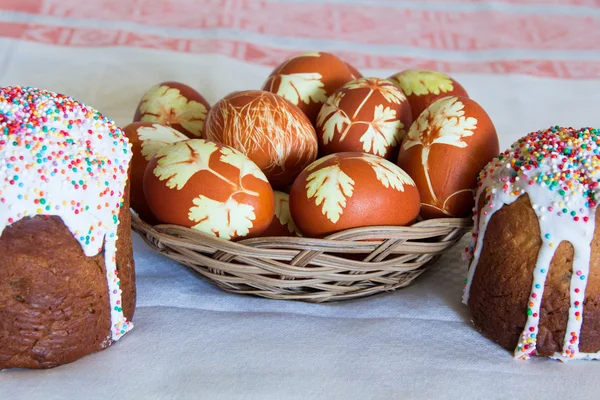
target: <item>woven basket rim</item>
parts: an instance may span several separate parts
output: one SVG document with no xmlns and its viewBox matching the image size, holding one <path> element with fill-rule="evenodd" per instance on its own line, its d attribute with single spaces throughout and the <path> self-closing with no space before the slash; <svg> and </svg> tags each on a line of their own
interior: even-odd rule
<svg viewBox="0 0 600 400">
<path fill-rule="evenodd" d="M 260 236 L 233 241 L 224 239 L 184 226 L 172 224 L 164 224 L 150 225 L 143 220 L 131 209 L 132 225 L 143 229 L 162 233 L 170 230 L 184 232 L 212 242 L 226 243 L 234 247 L 242 247 L 246 245 L 256 245 L 262 242 L 290 244 L 295 243 L 303 245 L 317 244 L 325 247 L 329 244 L 333 244 L 351 237 L 355 240 L 364 240 L 373 235 L 385 237 L 386 240 L 390 237 L 401 239 L 411 239 L 434 236 L 436 231 L 443 229 L 450 229 L 457 228 L 470 229 L 474 223 L 472 217 L 458 218 L 442 218 L 423 220 L 405 226 L 383 225 L 376 225 L 345 229 L 320 238 L 288 236 Z"/>
<path fill-rule="evenodd" d="M 132 227 L 151 248 L 198 273 L 200 277 L 227 291 L 276 299 L 285 299 L 318 302 L 344 300 L 367 296 L 407 286 L 425 271 L 428 265 L 435 260 L 447 249 L 457 243 L 473 225 L 472 218 L 443 218 L 419 221 L 409 226 L 371 226 L 347 229 L 321 238 L 282 236 L 257 237 L 235 241 L 226 240 L 183 226 L 168 224 L 150 225 L 145 222 L 132 210 Z"/>
</svg>

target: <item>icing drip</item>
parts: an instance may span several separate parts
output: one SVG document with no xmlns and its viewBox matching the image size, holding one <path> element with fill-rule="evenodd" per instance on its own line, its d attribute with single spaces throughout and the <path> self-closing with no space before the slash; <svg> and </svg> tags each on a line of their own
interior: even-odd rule
<svg viewBox="0 0 600 400">
<path fill-rule="evenodd" d="M 514 353 L 515 357 L 525 359 L 535 353 L 536 347 L 537 337 L 539 329 L 540 312 L 543 290 L 548 272 L 548 267 L 554 255 L 556 247 L 551 248 L 547 242 L 542 239 L 542 246 L 539 253 L 533 273 L 534 277 L 531 292 L 528 301 L 527 315 L 528 314 L 526 323 Z"/>
<path fill-rule="evenodd" d="M 112 121 L 93 109 L 68 97 L 51 92 L 27 87 L 0 87 L 0 236 L 6 227 L 24 218 L 39 215 L 58 216 L 81 245 L 86 257 L 97 255 L 104 249 L 104 254 L 111 312 L 111 339 L 116 341 L 134 326 L 125 318 L 122 311 L 120 282 L 117 274 L 116 257 L 117 230 L 119 222 L 118 216 L 123 202 L 129 162 L 131 157 L 130 145 L 124 134 Z"/>
<path fill-rule="evenodd" d="M 590 128 L 578 130 L 554 127 L 545 131 L 534 132 L 514 143 L 511 148 L 493 160 L 480 174 L 476 196 L 476 205 L 484 198 L 483 206 L 479 212 L 474 210 L 474 226 L 472 242 L 465 252 L 471 261 L 466 281 L 463 302 L 468 305 L 471 284 L 479 261 L 488 224 L 495 212 L 518 199 L 523 193 L 528 195 L 539 222 L 542 242 L 534 270 L 532 286 L 527 309 L 527 320 L 515 352 L 515 357 L 525 359 L 536 353 L 536 343 L 540 319 L 540 309 L 548 270 L 556 249 L 563 240 L 572 244 L 574 251 L 573 268 L 570 286 L 570 308 L 562 352 L 555 354 L 554 358 L 564 360 L 580 358 L 600 358 L 600 354 L 586 354 L 578 352 L 586 286 L 591 256 L 591 248 L 595 227 L 596 200 L 599 193 L 600 169 L 600 132 Z"/>
</svg>

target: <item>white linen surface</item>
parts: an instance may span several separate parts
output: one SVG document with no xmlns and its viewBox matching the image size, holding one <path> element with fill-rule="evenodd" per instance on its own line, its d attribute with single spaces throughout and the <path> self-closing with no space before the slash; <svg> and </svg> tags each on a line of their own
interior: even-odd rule
<svg viewBox="0 0 600 400">
<path fill-rule="evenodd" d="M 462 284 L 467 267 L 461 260 L 462 244 L 446 254 L 409 288 L 365 299 L 321 305 L 263 299 L 226 293 L 201 280 L 187 269 L 153 252 L 134 234 L 134 248 L 137 267 L 138 301 L 134 330 L 109 349 L 65 366 L 46 371 L 12 370 L 0 372 L 0 399 L 162 399 L 239 398 L 255 399 L 308 398 L 476 398 L 480 399 L 557 398 L 597 399 L 600 362 L 577 361 L 565 364 L 547 359 L 513 360 L 511 354 L 480 335 L 471 325 L 466 307 L 461 304 Z M 0 86 L 15 84 L 38 86 L 71 95 L 115 119 L 122 126 L 130 122 L 138 100 L 149 86 L 168 79 L 182 81 L 198 89 L 212 103 L 231 91 L 259 87 L 271 69 L 219 56 L 170 53 L 156 50 L 121 48 L 66 48 L 0 38 Z M 484 107 L 495 122 L 503 149 L 524 133 L 553 125 L 600 126 L 599 102 L 600 81 L 543 79 L 529 76 L 453 74 Z M 389 76 L 393 71 L 365 70 L 364 75 Z"/>
</svg>

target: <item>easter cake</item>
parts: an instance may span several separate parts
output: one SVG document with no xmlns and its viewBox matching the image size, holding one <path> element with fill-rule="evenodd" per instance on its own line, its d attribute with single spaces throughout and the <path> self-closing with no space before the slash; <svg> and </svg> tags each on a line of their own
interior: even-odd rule
<svg viewBox="0 0 600 400">
<path fill-rule="evenodd" d="M 69 97 L 43 90 L 26 87 L 0 87 L 0 368 L 48 368 L 74 361 L 86 355 L 108 347 L 131 329 L 136 297 L 130 228 L 128 172 L 132 149 L 123 132 L 112 121 L 93 109 Z"/>
<path fill-rule="evenodd" d="M 578 129 L 554 127 L 549 129 L 531 133 L 518 141 L 487 165 L 479 176 L 472 243 L 465 252 L 472 257 L 463 299 L 468 306 L 475 326 L 485 335 L 514 353 L 516 358 L 526 359 L 534 355 L 551 357 L 562 360 L 600 358 L 600 235 L 596 229 L 598 219 L 597 208 L 600 174 L 600 132 L 591 128 Z"/>
</svg>

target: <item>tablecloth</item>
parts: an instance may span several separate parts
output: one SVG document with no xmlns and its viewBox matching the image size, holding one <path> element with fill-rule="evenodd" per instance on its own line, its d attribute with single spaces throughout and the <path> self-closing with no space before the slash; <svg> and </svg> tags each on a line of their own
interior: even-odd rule
<svg viewBox="0 0 600 400">
<path fill-rule="evenodd" d="M 319 1 L 181 0 L 0 0 L 0 85 L 32 85 L 71 95 L 115 119 L 122 126 L 130 122 L 139 97 L 152 85 L 165 80 L 179 80 L 197 89 L 212 103 L 233 90 L 259 88 L 272 68 L 286 57 L 299 51 L 318 50 L 335 52 L 367 75 L 385 77 L 408 67 L 438 69 L 454 76 L 489 113 L 499 133 L 502 149 L 527 132 L 555 125 L 600 126 L 600 0 L 458 0 L 454 1 L 328 0 Z M 600 362 L 560 362 L 547 359 L 519 360 L 475 331 L 461 297 L 466 266 L 460 257 L 464 243 L 450 250 L 409 288 L 360 300 L 318 305 L 298 302 L 269 300 L 226 293 L 203 281 L 183 267 L 153 252 L 134 234 L 134 249 L 137 266 L 138 303 L 134 330 L 109 349 L 52 370 L 13 370 L 0 372 L 0 399 L 300 399 L 475 398 L 479 399 L 546 398 L 597 399 Z"/>
</svg>

